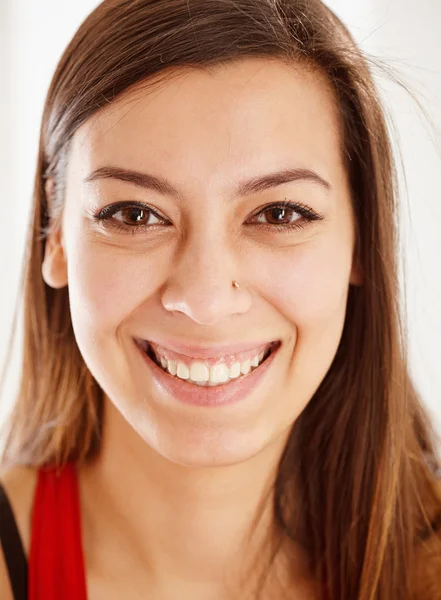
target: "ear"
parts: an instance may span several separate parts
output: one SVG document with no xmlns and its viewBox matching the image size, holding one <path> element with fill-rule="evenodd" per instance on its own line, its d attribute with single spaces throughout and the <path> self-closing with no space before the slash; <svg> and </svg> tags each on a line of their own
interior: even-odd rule
<svg viewBox="0 0 441 600">
<path fill-rule="evenodd" d="M 42 272 L 43 278 L 47 285 L 55 289 L 60 289 L 64 287 L 68 284 L 67 269 L 67 265 L 64 247 L 62 237 L 61 224 L 56 227 L 52 228 L 46 240 L 45 249 L 45 253 L 42 265 Z M 54 181 L 51 177 L 46 183 L 45 188 L 49 208 L 53 203 L 54 191 Z"/>
</svg>

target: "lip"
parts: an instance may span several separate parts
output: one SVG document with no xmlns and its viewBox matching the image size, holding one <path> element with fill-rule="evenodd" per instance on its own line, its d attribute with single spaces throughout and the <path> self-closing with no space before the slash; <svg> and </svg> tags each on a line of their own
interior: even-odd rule
<svg viewBox="0 0 441 600">
<path fill-rule="evenodd" d="M 177 342 L 172 340 L 165 340 L 149 338 L 148 340 L 136 340 L 139 344 L 147 343 L 167 349 L 176 354 L 179 354 L 190 359 L 200 359 L 204 360 L 213 359 L 218 360 L 228 356 L 238 355 L 250 351 L 269 346 L 270 343 L 279 342 L 279 339 L 268 343 L 268 339 L 264 340 L 260 340 L 253 342 L 244 342 L 231 345 L 219 345 L 215 346 L 203 345 L 195 345 Z"/>
<path fill-rule="evenodd" d="M 248 351 L 229 355 L 227 354 L 222 355 L 215 358 L 211 357 L 207 359 L 201 358 L 200 356 L 194 357 L 189 357 L 182 354 L 176 354 L 167 348 L 159 347 L 157 345 L 147 341 L 141 341 L 140 346 L 148 353 L 149 348 L 154 352 L 160 362 L 162 357 L 166 360 L 180 362 L 189 365 L 194 362 L 201 362 L 210 368 L 222 362 L 230 368 L 236 361 L 241 363 L 247 360 L 252 361 L 255 357 L 260 355 L 276 345 L 277 342 L 266 344 Z"/>
<path fill-rule="evenodd" d="M 246 399 L 263 380 L 271 367 L 281 347 L 281 343 L 260 366 L 252 371 L 247 375 L 231 381 L 227 384 L 211 387 L 203 387 L 175 377 L 167 373 L 155 363 L 135 340 L 135 344 L 144 361 L 151 371 L 155 384 L 160 393 L 171 396 L 180 402 L 184 404 L 202 407 L 215 407 L 235 404 Z"/>
</svg>

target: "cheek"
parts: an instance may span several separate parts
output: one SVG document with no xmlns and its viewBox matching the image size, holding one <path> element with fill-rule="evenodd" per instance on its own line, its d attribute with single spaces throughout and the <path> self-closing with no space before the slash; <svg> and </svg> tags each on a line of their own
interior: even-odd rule
<svg viewBox="0 0 441 600">
<path fill-rule="evenodd" d="M 68 249 L 69 286 L 72 309 L 80 320 L 92 328 L 111 333 L 140 306 L 145 304 L 153 296 L 169 274 L 170 265 L 174 264 L 172 248 L 138 252 L 91 240 L 82 232 L 72 238 Z M 298 326 L 310 326 L 327 320 L 344 303 L 349 281 L 352 255 L 349 241 L 328 236 L 327 239 L 314 239 L 277 253 L 248 252 L 244 272 L 255 274 L 248 282 L 267 302 L 289 321 Z"/>
<path fill-rule="evenodd" d="M 98 325 L 102 332 L 113 332 L 140 305 L 153 295 L 163 276 L 160 264 L 164 264 L 163 260 L 159 261 L 153 252 L 150 256 L 147 252 L 130 255 L 127 249 L 112 247 L 101 242 L 95 243 L 80 238 L 75 245 L 69 257 L 69 285 L 72 304 L 76 306 L 80 318 L 96 329 Z"/>
<path fill-rule="evenodd" d="M 311 398 L 324 378 L 333 361 L 341 339 L 345 318 L 352 261 L 351 246 L 334 239 L 334 242 L 297 247 L 292 257 L 272 279 L 272 303 L 277 309 L 290 323 L 292 334 L 292 353 L 286 367 L 286 376 L 289 383 L 284 388 L 288 397 L 296 400 L 287 403 L 288 419 L 299 415 Z"/>
<path fill-rule="evenodd" d="M 164 275 L 154 254 L 150 255 L 146 252 L 136 254 L 130 253 L 128 249 L 118 248 L 107 243 L 93 241 L 86 234 L 80 233 L 76 236 L 72 236 L 67 248 L 68 258 L 69 294 L 73 329 L 78 346 L 88 367 L 102 387 L 110 397 L 118 398 L 124 388 L 124 397 L 136 397 L 136 391 L 133 380 L 130 376 L 133 362 L 134 350 L 127 335 L 120 335 L 124 326 L 136 310 L 142 305 L 147 316 L 149 298 L 154 296 L 161 279 Z"/>
<path fill-rule="evenodd" d="M 285 251 L 265 269 L 259 269 L 262 277 L 260 287 L 266 291 L 266 299 L 289 321 L 299 328 L 309 328 L 322 324 L 332 318 L 336 313 L 340 314 L 345 307 L 352 263 L 352 254 L 350 244 L 345 245 L 343 241 L 317 239 L 299 246 L 293 247 L 291 251 Z"/>
</svg>

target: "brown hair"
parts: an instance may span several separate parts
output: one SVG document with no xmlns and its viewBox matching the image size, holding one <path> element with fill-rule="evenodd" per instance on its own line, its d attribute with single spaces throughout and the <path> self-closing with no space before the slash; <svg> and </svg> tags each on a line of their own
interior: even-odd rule
<svg viewBox="0 0 441 600">
<path fill-rule="evenodd" d="M 318 0 L 105 0 L 85 21 L 62 56 L 49 90 L 42 125 L 32 218 L 24 272 L 24 352 L 21 384 L 12 417 L 3 460 L 15 464 L 39 465 L 87 460 L 100 450 L 102 391 L 86 367 L 75 341 L 69 307 L 68 287 L 57 291 L 44 284 L 41 272 L 47 233 L 58 224 L 63 204 L 63 172 L 72 135 L 92 115 L 138 83 L 147 86 L 152 75 L 168 78 L 173 67 L 214 71 L 217 67 L 250 57 L 273 59 L 317 69 L 326 74 L 334 89 L 343 125 L 344 159 L 350 181 L 357 226 L 357 255 L 363 273 L 364 285 L 350 288 L 345 326 L 336 356 L 322 383 L 294 425 L 280 465 L 275 490 L 274 518 L 284 536 L 300 542 L 307 551 L 317 581 L 326 581 L 330 600 L 410 599 L 410 566 L 424 526 L 430 535 L 432 517 L 441 505 L 434 471 L 439 467 L 434 448 L 434 432 L 407 373 L 405 333 L 399 315 L 398 249 L 396 176 L 385 117 L 373 80 L 368 59 L 359 50 L 342 22 Z M 55 201 L 49 206 L 44 183 L 50 177 L 55 179 Z"/>
</svg>

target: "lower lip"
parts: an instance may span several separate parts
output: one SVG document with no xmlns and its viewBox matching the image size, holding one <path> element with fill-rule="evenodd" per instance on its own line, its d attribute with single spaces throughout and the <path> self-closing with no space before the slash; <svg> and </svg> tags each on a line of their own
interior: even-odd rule
<svg viewBox="0 0 441 600">
<path fill-rule="evenodd" d="M 246 375 L 233 380 L 226 384 L 212 387 L 205 387 L 196 385 L 168 374 L 153 361 L 144 350 L 134 342 L 152 373 L 155 382 L 160 390 L 172 396 L 182 403 L 195 406 L 208 407 L 223 406 L 235 404 L 246 399 L 262 381 L 269 370 L 280 348 L 280 344 L 260 366 Z"/>
</svg>

